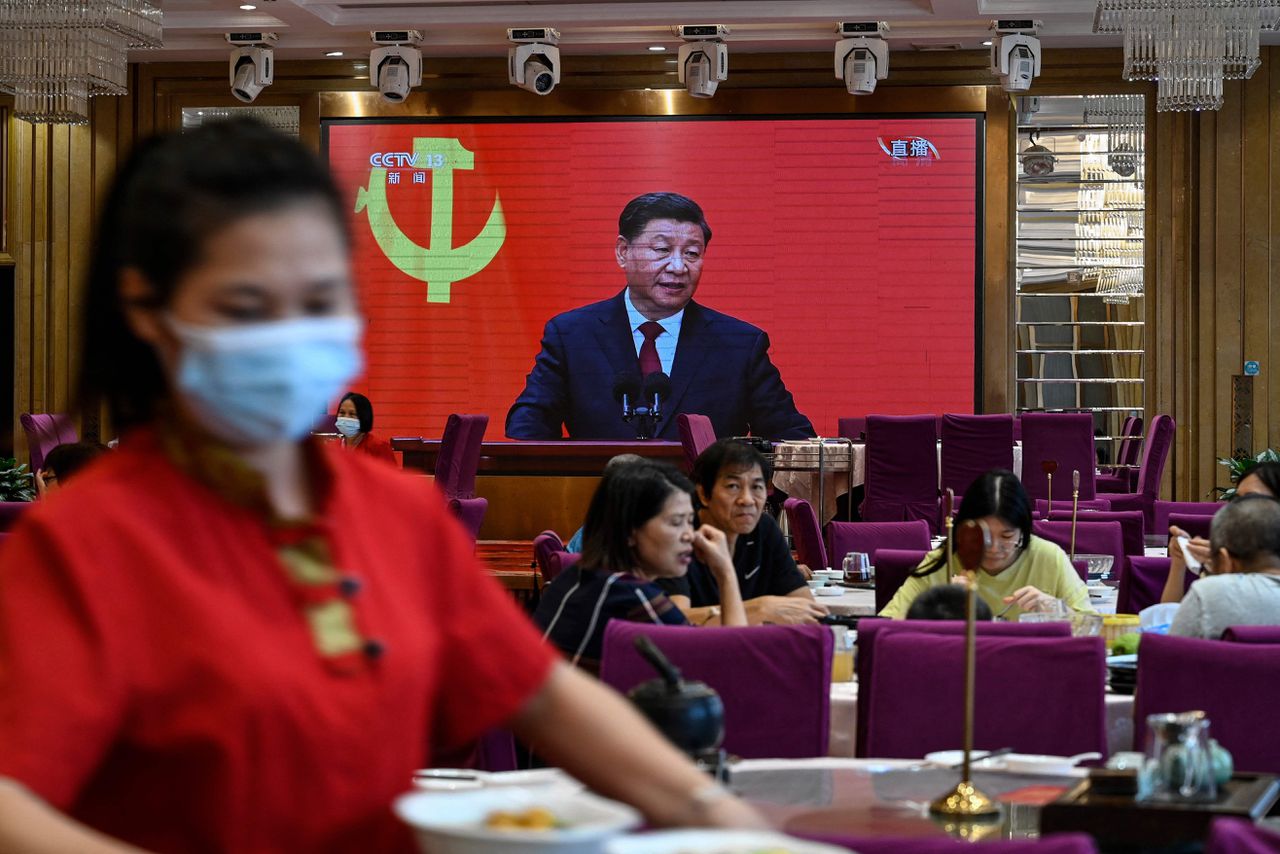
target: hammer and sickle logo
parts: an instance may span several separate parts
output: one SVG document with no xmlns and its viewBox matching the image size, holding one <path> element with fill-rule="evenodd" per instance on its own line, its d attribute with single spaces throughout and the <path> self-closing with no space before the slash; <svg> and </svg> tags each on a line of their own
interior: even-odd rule
<svg viewBox="0 0 1280 854">
<path fill-rule="evenodd" d="M 420 246 L 400 230 L 390 211 L 386 197 L 387 172 L 386 168 L 371 168 L 368 187 L 358 189 L 355 213 L 366 212 L 371 231 L 379 247 L 390 261 L 405 274 L 427 283 L 427 302 L 449 302 L 451 285 L 483 270 L 494 258 L 506 239 L 506 224 L 500 200 L 496 195 L 488 220 L 479 234 L 466 245 L 453 247 L 454 169 L 474 169 L 474 154 L 453 138 L 416 138 L 415 145 L 416 162 L 432 165 L 431 224 L 428 247 Z"/>
</svg>

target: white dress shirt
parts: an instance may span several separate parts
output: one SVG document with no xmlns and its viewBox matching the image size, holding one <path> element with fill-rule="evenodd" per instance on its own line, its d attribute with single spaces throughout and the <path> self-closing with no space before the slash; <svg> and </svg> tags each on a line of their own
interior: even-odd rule
<svg viewBox="0 0 1280 854">
<path fill-rule="evenodd" d="M 654 340 L 662 371 L 668 375 L 672 373 L 684 312 L 683 307 L 678 313 L 657 322 L 664 331 Z M 633 335 L 633 340 L 637 357 L 645 339 L 644 335 L 640 330 L 640 326 L 648 321 L 633 304 L 629 287 L 627 288 L 624 301 Z"/>
</svg>

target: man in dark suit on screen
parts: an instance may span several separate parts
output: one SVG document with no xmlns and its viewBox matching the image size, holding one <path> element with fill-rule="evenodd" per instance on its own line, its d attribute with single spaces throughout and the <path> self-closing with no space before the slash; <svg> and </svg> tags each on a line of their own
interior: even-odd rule
<svg viewBox="0 0 1280 854">
<path fill-rule="evenodd" d="M 559 439 L 564 425 L 571 439 L 631 439 L 636 429 L 625 421 L 611 392 L 619 376 L 645 376 L 658 371 L 670 374 L 671 392 L 663 404 L 655 438 L 678 439 L 675 414 L 685 412 L 709 416 L 718 437 L 751 434 L 771 439 L 804 438 L 815 435 L 810 421 L 799 413 L 768 353 L 769 337 L 759 328 L 693 302 L 712 232 L 699 205 L 676 193 L 649 193 L 628 202 L 620 217 L 615 259 L 626 276 L 627 288 L 612 298 L 557 315 L 547 323 L 535 364 L 506 419 L 506 436 L 516 439 Z"/>
</svg>

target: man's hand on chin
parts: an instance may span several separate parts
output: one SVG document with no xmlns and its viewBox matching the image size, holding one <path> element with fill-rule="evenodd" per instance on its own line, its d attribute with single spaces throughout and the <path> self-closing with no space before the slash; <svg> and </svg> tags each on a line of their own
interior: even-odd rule
<svg viewBox="0 0 1280 854">
<path fill-rule="evenodd" d="M 798 597 L 767 595 L 744 601 L 748 621 L 750 625 L 772 624 L 812 624 L 828 613 L 828 609 L 807 597 Z"/>
</svg>

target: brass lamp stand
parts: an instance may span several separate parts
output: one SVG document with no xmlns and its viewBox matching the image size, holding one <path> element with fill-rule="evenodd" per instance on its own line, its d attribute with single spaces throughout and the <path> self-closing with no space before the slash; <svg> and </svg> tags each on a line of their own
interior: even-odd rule
<svg viewBox="0 0 1280 854">
<path fill-rule="evenodd" d="M 1071 522 L 1070 552 L 1069 558 L 1074 562 L 1076 555 L 1076 530 L 1078 511 L 1079 492 L 1080 474 L 1079 470 L 1073 470 L 1073 500 Z"/>
<path fill-rule="evenodd" d="M 974 570 L 980 566 L 983 551 L 990 543 L 990 533 L 985 524 L 974 520 L 966 520 L 956 529 L 952 529 L 956 543 L 954 549 L 969 579 L 966 598 L 967 607 L 966 611 L 963 749 L 962 779 L 953 790 L 930 804 L 930 812 L 935 815 L 968 820 L 981 820 L 999 816 L 1000 810 L 995 801 L 974 786 L 971 777 L 971 755 L 973 743 L 976 660 L 976 614 L 977 580 Z"/>
</svg>

